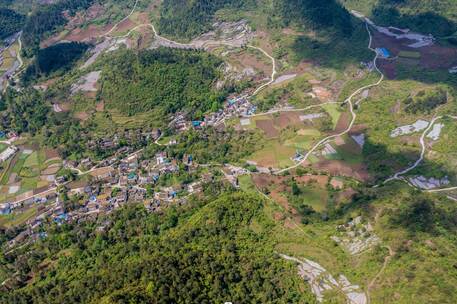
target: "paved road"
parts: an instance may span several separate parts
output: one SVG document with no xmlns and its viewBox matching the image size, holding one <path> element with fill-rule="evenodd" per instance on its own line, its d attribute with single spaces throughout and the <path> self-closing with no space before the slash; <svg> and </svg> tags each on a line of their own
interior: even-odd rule
<svg viewBox="0 0 457 304">
<path fill-rule="evenodd" d="M 383 182 L 384 184 L 394 180 L 399 180 L 401 175 L 403 175 L 411 171 L 417 167 L 423 160 L 425 155 L 426 148 L 425 143 L 425 137 L 427 133 L 428 133 L 435 123 L 438 120 L 442 118 L 442 116 L 440 116 L 432 119 L 432 120 L 422 134 L 420 138 L 421 152 L 419 159 L 411 166 L 401 171 L 394 174 L 394 175 Z"/>
<path fill-rule="evenodd" d="M 377 65 L 378 54 L 374 48 L 372 48 L 372 35 L 369 28 L 367 23 L 365 23 L 369 36 L 369 43 L 368 48 L 372 51 L 376 53 L 376 55 L 373 61 L 374 66 L 376 70 L 381 76 L 379 80 L 375 83 L 361 87 L 349 96 L 344 102 L 348 104 L 352 117 L 351 121 L 347 129 L 340 133 L 335 135 L 331 135 L 325 138 L 320 141 L 309 150 L 304 156 L 303 160 L 292 166 L 278 171 L 274 172 L 274 174 L 281 174 L 290 170 L 296 168 L 300 166 L 307 161 L 310 156 L 318 147 L 332 139 L 347 134 L 352 128 L 355 122 L 357 116 L 354 110 L 352 100 L 355 96 L 359 94 L 363 91 L 370 88 L 380 85 L 384 79 L 384 75 L 379 69 Z"/>
</svg>

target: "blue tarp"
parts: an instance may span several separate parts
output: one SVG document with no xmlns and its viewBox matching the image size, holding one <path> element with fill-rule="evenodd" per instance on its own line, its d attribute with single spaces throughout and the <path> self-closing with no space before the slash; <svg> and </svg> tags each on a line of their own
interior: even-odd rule
<svg viewBox="0 0 457 304">
<path fill-rule="evenodd" d="M 379 48 L 379 50 L 382 56 L 387 58 L 388 57 L 392 56 L 391 55 L 388 49 L 384 48 Z"/>
</svg>

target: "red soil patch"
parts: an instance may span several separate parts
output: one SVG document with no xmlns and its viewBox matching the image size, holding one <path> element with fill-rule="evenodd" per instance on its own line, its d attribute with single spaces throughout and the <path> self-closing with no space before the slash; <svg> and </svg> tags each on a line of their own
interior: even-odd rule
<svg viewBox="0 0 457 304">
<path fill-rule="evenodd" d="M 313 168 L 321 171 L 325 171 L 335 176 L 344 176 L 351 177 L 364 182 L 369 181 L 370 177 L 367 170 L 365 165 L 361 164 L 349 164 L 345 162 L 338 160 L 324 160 L 312 165 Z"/>
<path fill-rule="evenodd" d="M 295 177 L 296 182 L 300 184 L 303 184 L 316 183 L 320 186 L 322 187 L 326 187 L 328 183 L 328 176 L 324 175 L 307 175 L 303 176 Z"/>
<path fill-rule="evenodd" d="M 131 29 L 135 27 L 136 25 L 133 21 L 129 19 L 125 19 L 125 20 L 118 24 L 115 30 L 115 32 L 120 33 L 126 32 Z"/>
<path fill-rule="evenodd" d="M 394 61 L 390 60 L 379 60 L 378 63 L 379 67 L 383 72 L 389 79 L 394 79 L 397 75 L 396 64 Z"/>
<path fill-rule="evenodd" d="M 293 215 L 297 215 L 298 214 L 297 210 L 290 206 L 287 199 L 277 191 L 271 191 L 270 195 L 272 199 L 285 209 L 287 211 L 293 214 Z"/>
<path fill-rule="evenodd" d="M 89 25 L 86 29 L 77 28 L 71 31 L 68 35 L 64 37 L 65 40 L 79 42 L 85 41 L 89 41 L 97 38 L 104 34 L 111 29 L 112 25 L 107 25 L 103 27 L 101 27 L 93 25 Z"/>
<path fill-rule="evenodd" d="M 296 227 L 295 223 L 292 219 L 288 218 L 287 218 L 284 223 L 284 227 L 290 229 L 295 229 Z"/>
<path fill-rule="evenodd" d="M 279 136 L 279 132 L 274 126 L 273 121 L 268 119 L 269 120 L 257 120 L 256 122 L 256 126 L 264 131 L 268 139 L 269 138 L 275 138 Z"/>
<path fill-rule="evenodd" d="M 242 69 L 247 68 L 253 68 L 257 71 L 261 73 L 257 75 L 257 78 L 262 79 L 266 77 L 271 74 L 272 70 L 272 69 L 271 65 L 266 64 L 264 61 L 260 60 L 254 55 L 252 55 L 246 52 L 242 52 L 241 54 L 237 54 L 235 58 L 239 63 L 242 67 Z"/>
<path fill-rule="evenodd" d="M 319 100 L 323 101 L 327 101 L 331 99 L 332 97 L 332 92 L 325 88 L 320 86 L 317 86 L 313 87 L 313 92 L 317 97 Z"/>
<path fill-rule="evenodd" d="M 274 212 L 273 217 L 275 221 L 280 221 L 284 219 L 284 215 L 282 213 L 278 212 Z"/>
<path fill-rule="evenodd" d="M 280 116 L 274 116 L 274 124 L 278 126 L 282 129 L 289 127 L 287 126 L 296 125 L 302 125 L 302 121 L 301 123 L 299 116 L 300 116 L 299 113 L 295 112 L 283 112 L 278 115 Z"/>
<path fill-rule="evenodd" d="M 146 24 L 150 23 L 149 16 L 150 15 L 146 12 L 143 12 L 138 14 L 137 19 L 140 23 L 141 24 Z"/>
<path fill-rule="evenodd" d="M 84 112 L 76 112 L 74 115 L 75 118 L 83 121 L 85 121 L 91 116 L 88 113 Z"/>
<path fill-rule="evenodd" d="M 51 159 L 60 158 L 60 156 L 57 150 L 55 149 L 45 149 L 45 155 L 47 160 Z"/>
<path fill-rule="evenodd" d="M 355 124 L 351 129 L 349 132 L 350 135 L 363 133 L 365 131 L 369 128 L 368 127 L 366 124 Z"/>
<path fill-rule="evenodd" d="M 100 101 L 102 102 L 98 102 L 96 105 L 96 111 L 99 112 L 103 112 L 104 110 L 104 105 L 105 107 L 104 101 Z"/>
<path fill-rule="evenodd" d="M 345 112 L 341 114 L 336 126 L 335 130 L 335 134 L 341 133 L 347 129 L 349 125 L 351 120 L 351 116 L 350 113 L 346 112 Z"/>
</svg>

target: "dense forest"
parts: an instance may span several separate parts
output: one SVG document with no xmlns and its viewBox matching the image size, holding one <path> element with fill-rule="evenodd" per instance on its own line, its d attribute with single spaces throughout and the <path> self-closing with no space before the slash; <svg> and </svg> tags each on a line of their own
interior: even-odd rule
<svg viewBox="0 0 457 304">
<path fill-rule="evenodd" d="M 41 38 L 47 33 L 54 31 L 59 26 L 65 25 L 66 20 L 63 14 L 64 11 L 68 11 L 70 14 L 74 14 L 78 10 L 88 8 L 93 2 L 93 0 L 62 0 L 50 5 L 41 5 L 28 17 L 24 27 L 23 40 L 26 55 L 30 56 L 38 51 Z"/>
<path fill-rule="evenodd" d="M 427 34 L 429 33 L 438 36 L 450 36 L 457 32 L 457 23 L 449 18 L 448 15 L 456 15 L 451 13 L 457 9 L 457 2 L 452 0 L 435 1 L 433 0 L 423 0 L 419 1 L 411 0 L 381 0 L 373 10 L 372 14 L 376 22 L 380 24 L 407 28 Z"/>
<path fill-rule="evenodd" d="M 340 3 L 335 0 L 322 1 L 314 0 L 282 0 L 275 2 L 275 5 L 279 14 L 280 14 L 285 25 L 293 23 L 299 26 L 311 26 L 315 29 L 320 30 L 332 29 L 348 35 L 352 33 L 353 27 L 352 29 L 351 17 L 349 13 Z"/>
<path fill-rule="evenodd" d="M 25 17 L 23 15 L 19 14 L 12 10 L 4 8 L 0 8 L 0 39 L 3 39 L 21 30 L 22 27 L 25 21 Z"/>
<path fill-rule="evenodd" d="M 13 130 L 19 133 L 27 132 L 28 133 L 35 134 L 40 131 L 43 126 L 47 123 L 47 117 L 50 110 L 49 106 L 45 101 L 41 93 L 31 88 L 19 92 L 12 90 L 7 91 L 2 101 L 2 107 L 7 111 L 3 113 L 2 122 L 2 127 Z"/>
<path fill-rule="evenodd" d="M 229 301 L 236 303 L 315 303 L 313 297 L 302 288 L 294 266 L 288 264 L 276 255 L 268 238 L 268 220 L 263 214 L 263 205 L 259 197 L 235 192 L 223 194 L 205 202 L 190 202 L 192 208 L 168 209 L 164 215 L 150 214 L 141 206 L 124 208 L 112 216 L 107 227 L 96 232 L 93 225 L 55 227 L 54 231 L 49 233 L 47 239 L 34 245 L 28 255 L 3 257 L 4 264 L 18 259 L 19 277 L 26 278 L 33 272 L 35 277 L 23 286 L 0 294 L 0 302 L 5 303 L 198 303 L 222 303 Z M 250 223 L 256 220 L 263 229 L 251 229 Z"/>
<path fill-rule="evenodd" d="M 218 68 L 221 64 L 220 60 L 206 52 L 163 48 L 163 49 L 141 51 L 137 54 L 131 51 L 123 50 L 106 62 L 102 75 L 102 91 L 101 95 L 107 107 L 117 109 L 126 115 L 133 115 L 143 112 L 153 110 L 164 115 L 178 111 L 189 112 L 193 118 L 200 118 L 206 112 L 210 110 L 217 110 L 225 96 L 223 92 L 217 91 L 213 88 L 219 74 Z"/>
<path fill-rule="evenodd" d="M 244 9 L 256 6 L 254 0 L 190 0 L 165 0 L 162 5 L 161 12 L 161 18 L 159 22 L 159 28 L 162 33 L 175 37 L 190 38 L 209 30 L 211 27 L 214 13 L 218 10 L 224 8 L 231 8 Z"/>
<path fill-rule="evenodd" d="M 89 46 L 88 44 L 73 42 L 61 43 L 39 50 L 32 64 L 28 66 L 25 73 L 23 74 L 22 79 L 24 83 L 28 83 L 32 80 L 41 76 L 47 76 L 52 73 L 59 72 L 65 72 L 72 68 L 76 61 L 81 58 Z"/>
</svg>

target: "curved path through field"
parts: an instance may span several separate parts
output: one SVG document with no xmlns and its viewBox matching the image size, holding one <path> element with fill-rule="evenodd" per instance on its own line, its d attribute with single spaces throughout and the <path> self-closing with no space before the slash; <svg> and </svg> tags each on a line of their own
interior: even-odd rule
<svg viewBox="0 0 457 304">
<path fill-rule="evenodd" d="M 119 25 L 121 23 L 128 19 L 134 12 L 135 11 L 138 4 L 139 0 L 136 0 L 134 5 L 130 13 L 120 21 L 113 26 L 109 31 L 102 35 L 103 36 L 107 36 L 111 34 Z"/>
<path fill-rule="evenodd" d="M 380 85 L 384 79 L 384 74 L 380 70 L 377 65 L 377 60 L 379 56 L 375 49 L 371 47 L 372 43 L 372 35 L 369 28 L 367 23 L 365 23 L 369 36 L 369 42 L 368 49 L 369 49 L 376 53 L 373 63 L 376 70 L 381 76 L 379 80 L 375 83 L 368 85 L 362 87 L 358 89 L 347 98 L 343 103 L 348 103 L 349 107 L 352 117 L 351 121 L 349 125 L 346 130 L 337 134 L 329 136 L 321 140 L 308 151 L 304 156 L 303 160 L 292 166 L 287 168 L 276 171 L 274 174 L 281 174 L 295 168 L 299 167 L 308 160 L 311 154 L 323 144 L 334 138 L 347 134 L 352 128 L 358 115 L 354 111 L 352 100 L 355 96 L 359 94 L 363 91 L 370 88 Z"/>
<path fill-rule="evenodd" d="M 442 116 L 440 116 L 432 119 L 432 120 L 422 134 L 420 138 L 421 152 L 419 159 L 411 166 L 401 171 L 396 173 L 391 177 L 387 179 L 383 182 L 384 184 L 391 181 L 401 179 L 401 175 L 403 175 L 411 171 L 417 167 L 423 160 L 425 155 L 426 150 L 425 139 L 426 134 L 428 133 L 435 123 L 438 120 L 442 118 Z"/>
</svg>

